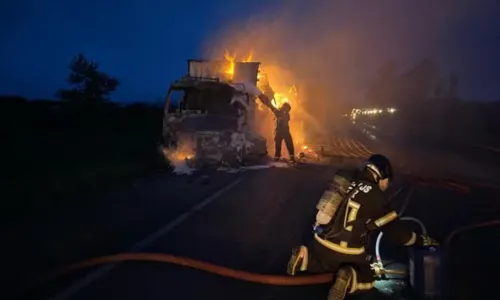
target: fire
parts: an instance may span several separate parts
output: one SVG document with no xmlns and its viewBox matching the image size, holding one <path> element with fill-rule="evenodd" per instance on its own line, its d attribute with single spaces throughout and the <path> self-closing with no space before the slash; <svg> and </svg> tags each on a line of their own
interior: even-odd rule
<svg viewBox="0 0 500 300">
<path fill-rule="evenodd" d="M 174 168 L 178 169 L 177 168 L 185 166 L 187 162 L 193 159 L 195 154 L 193 149 L 190 145 L 192 144 L 183 138 L 183 142 L 178 144 L 182 145 L 179 148 L 175 149 L 164 148 L 162 149 L 164 157 L 172 164 Z"/>
<path fill-rule="evenodd" d="M 297 97 L 298 93 L 297 92 L 296 86 L 294 85 L 293 85 L 289 88 L 288 93 L 290 94 L 296 97 Z"/>
<path fill-rule="evenodd" d="M 232 54 L 232 55 L 226 50 L 225 49 L 224 57 L 227 62 L 227 66 L 225 70 L 225 73 L 232 76 L 234 73 L 235 61 L 236 57 L 236 53 Z"/>
<path fill-rule="evenodd" d="M 231 54 L 228 50 L 224 50 L 224 57 L 227 63 L 227 64 L 226 68 L 224 72 L 229 75 L 232 76 L 234 73 L 235 64 L 236 60 L 236 51 Z M 247 55 L 247 56 L 242 59 L 241 58 L 241 62 L 251 62 L 253 57 L 253 51 L 250 51 Z"/>
<path fill-rule="evenodd" d="M 186 159 L 191 159 L 193 158 L 193 154 L 189 152 L 185 151 L 175 151 L 168 154 L 166 155 L 173 161 L 183 161 Z"/>
<path fill-rule="evenodd" d="M 243 62 L 251 62 L 253 57 L 253 51 L 250 51 L 248 55 L 247 54 L 246 58 L 243 59 Z"/>
<path fill-rule="evenodd" d="M 276 92 L 274 95 L 274 97 L 272 100 L 272 105 L 277 108 L 281 107 L 284 103 L 289 103 L 290 105 L 290 101 L 289 99 L 285 94 Z"/>
<path fill-rule="evenodd" d="M 292 107 L 292 120 L 290 123 L 290 129 L 294 139 L 295 144 L 299 145 L 303 145 L 304 139 L 304 123 L 302 119 L 304 111 L 299 100 L 296 86 L 290 82 L 284 82 L 283 79 L 290 80 L 289 76 L 284 76 L 282 69 L 271 66 L 266 67 L 261 65 L 258 75 L 258 85 L 262 90 L 262 85 L 270 84 L 274 92 L 274 97 L 272 100 L 272 105 L 277 108 L 281 107 L 285 103 L 289 103 Z M 224 57 L 227 63 L 225 72 L 230 78 L 234 74 L 235 62 L 239 61 L 244 62 L 251 62 L 254 57 L 253 51 L 251 51 L 245 56 L 237 58 L 236 52 L 231 53 L 227 50 L 224 50 Z M 270 112 L 264 115 L 265 120 L 265 124 L 261 123 L 261 130 L 264 135 L 271 139 L 272 129 L 272 119 L 268 116 L 272 115 L 267 107 L 260 101 L 256 101 L 257 109 L 263 113 Z"/>
</svg>

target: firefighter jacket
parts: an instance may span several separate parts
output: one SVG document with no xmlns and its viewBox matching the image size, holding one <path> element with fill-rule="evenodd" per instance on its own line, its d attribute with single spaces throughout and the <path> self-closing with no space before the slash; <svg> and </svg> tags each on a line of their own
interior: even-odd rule
<svg viewBox="0 0 500 300">
<path fill-rule="evenodd" d="M 317 242 L 331 250 L 344 254 L 351 255 L 363 255 L 372 254 L 373 247 L 370 247 L 371 243 L 374 238 L 380 231 L 384 232 L 384 236 L 396 244 L 413 245 L 416 241 L 417 237 L 415 233 L 406 227 L 406 223 L 399 220 L 397 212 L 391 209 L 377 183 L 372 180 L 366 170 L 357 174 L 350 186 L 346 197 L 341 204 L 336 215 L 329 223 L 325 225 L 321 233 L 315 233 L 315 238 Z"/>
</svg>

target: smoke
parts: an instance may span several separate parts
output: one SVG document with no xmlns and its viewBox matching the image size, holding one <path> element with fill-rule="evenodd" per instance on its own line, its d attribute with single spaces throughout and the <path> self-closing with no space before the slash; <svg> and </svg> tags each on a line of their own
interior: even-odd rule
<svg viewBox="0 0 500 300">
<path fill-rule="evenodd" d="M 331 127 L 341 114 L 343 108 L 358 106 L 362 102 L 368 86 L 375 78 L 377 70 L 388 61 L 397 61 L 400 69 L 405 69 L 427 57 L 440 59 L 438 55 L 444 55 L 448 61 L 453 61 L 453 52 L 446 51 L 450 46 L 448 35 L 463 21 L 484 12 L 486 2 L 475 1 L 473 6 L 468 0 L 430 0 L 408 1 L 402 0 L 370 1 L 335 1 L 331 0 L 303 1 L 288 0 L 269 6 L 263 7 L 260 13 L 243 20 L 239 19 L 227 24 L 223 29 L 208 38 L 204 46 L 205 54 L 211 58 L 221 58 L 225 49 L 236 53 L 238 58 L 245 57 L 251 50 L 253 54 L 253 61 L 260 61 L 264 69 L 272 69 L 276 74 L 270 77 L 271 85 L 281 85 L 280 81 L 297 85 L 299 93 L 306 103 L 308 115 L 314 115 L 315 121 L 325 127 Z"/>
</svg>

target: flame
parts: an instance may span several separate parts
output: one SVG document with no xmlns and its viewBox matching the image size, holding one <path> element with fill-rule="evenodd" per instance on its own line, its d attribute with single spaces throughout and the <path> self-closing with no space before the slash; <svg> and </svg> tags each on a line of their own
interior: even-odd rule
<svg viewBox="0 0 500 300">
<path fill-rule="evenodd" d="M 293 85 L 289 88 L 288 93 L 290 94 L 296 97 L 297 97 L 298 93 L 297 94 L 297 89 L 295 85 Z"/>
<path fill-rule="evenodd" d="M 234 75 L 235 62 L 237 61 L 237 57 L 236 52 L 230 53 L 227 49 L 225 50 L 224 51 L 224 57 L 227 63 L 227 65 L 224 71 L 225 73 L 231 77 Z M 238 61 L 245 62 L 251 62 L 253 58 L 253 51 L 251 51 L 242 59 Z"/>
<path fill-rule="evenodd" d="M 186 164 L 188 160 L 192 160 L 195 156 L 195 152 L 191 142 L 185 138 L 181 138 L 181 140 L 179 143 L 180 147 L 176 149 L 166 148 L 162 149 L 164 157 L 173 165 L 175 169 L 179 168 L 183 168 Z"/>
<path fill-rule="evenodd" d="M 266 111 L 264 110 L 269 109 L 260 101 L 256 101 L 256 106 L 259 111 Z"/>
<path fill-rule="evenodd" d="M 230 54 L 228 50 L 225 50 L 224 55 L 225 61 L 226 59 L 227 65 L 225 71 L 225 73 L 233 77 L 235 64 L 236 57 L 236 53 Z"/>
<path fill-rule="evenodd" d="M 251 62 L 253 58 L 253 51 L 250 51 L 247 55 L 242 61 L 245 62 Z"/>
<path fill-rule="evenodd" d="M 288 77 L 282 75 L 282 69 L 276 68 L 269 66 L 268 67 L 261 65 L 257 77 L 260 89 L 263 83 L 260 80 L 264 74 L 275 92 L 272 101 L 272 105 L 277 108 L 285 103 L 289 103 L 292 107 L 292 120 L 290 123 L 290 130 L 293 136 L 295 144 L 299 145 L 303 145 L 304 141 L 304 123 L 302 119 L 304 115 L 305 111 L 300 102 L 296 86 L 291 82 L 283 82 L 283 79 Z M 254 57 L 254 52 L 250 51 L 244 56 L 237 56 L 235 52 L 231 53 L 227 50 L 224 50 L 224 57 L 227 63 L 225 68 L 225 72 L 231 79 L 234 74 L 235 62 L 251 62 Z M 273 131 L 272 118 L 272 114 L 266 106 L 257 100 L 256 105 L 257 109 L 265 116 L 266 122 L 261 124 L 261 130 L 263 135 L 272 140 L 270 135 Z M 272 142 L 268 144 L 271 146 Z"/>
<path fill-rule="evenodd" d="M 281 107 L 284 103 L 288 103 L 291 104 L 289 99 L 286 95 L 282 93 L 277 92 L 274 94 L 274 98 L 272 100 L 272 105 L 277 108 Z"/>
<path fill-rule="evenodd" d="M 171 153 L 170 152 L 168 156 L 171 160 L 176 161 L 182 161 L 186 159 L 191 159 L 193 158 L 193 154 L 189 152 L 185 151 L 175 151 Z"/>
</svg>

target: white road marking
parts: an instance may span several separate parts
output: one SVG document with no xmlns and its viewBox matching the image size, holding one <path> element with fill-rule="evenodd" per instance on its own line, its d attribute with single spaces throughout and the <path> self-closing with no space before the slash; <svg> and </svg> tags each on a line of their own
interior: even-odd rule
<svg viewBox="0 0 500 300">
<path fill-rule="evenodd" d="M 223 188 L 193 207 L 188 211 L 182 214 L 161 228 L 151 234 L 141 241 L 137 243 L 128 250 L 130 252 L 136 252 L 146 247 L 171 231 L 180 225 L 186 220 L 202 209 L 206 206 L 226 193 L 235 186 L 241 182 L 244 178 L 240 178 Z M 51 298 L 51 300 L 63 300 L 70 299 L 78 293 L 82 289 L 86 287 L 93 282 L 99 279 L 110 272 L 117 264 L 102 266 L 97 270 L 91 273 L 84 278 L 74 283 L 63 291 Z"/>
</svg>

